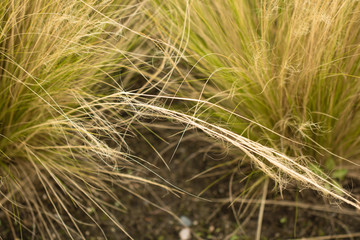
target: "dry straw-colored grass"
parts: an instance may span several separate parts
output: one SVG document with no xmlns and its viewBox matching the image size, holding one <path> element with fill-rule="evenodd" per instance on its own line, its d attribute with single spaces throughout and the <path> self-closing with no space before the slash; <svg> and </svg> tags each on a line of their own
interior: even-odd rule
<svg viewBox="0 0 360 240">
<path fill-rule="evenodd" d="M 197 128 L 213 138 L 224 142 L 240 150 L 247 161 L 255 164 L 268 176 L 283 185 L 292 180 L 360 209 L 360 202 L 326 174 L 345 168 L 358 169 L 360 153 L 360 57 L 359 1 L 346 0 L 322 1 L 239 0 L 199 1 L 184 1 L 180 0 L 158 1 L 115 0 L 105 1 L 86 0 L 74 1 L 26 1 L 4 0 L 0 8 L 0 92 L 0 139 L 1 209 L 10 219 L 9 223 L 14 239 L 25 231 L 35 238 L 39 234 L 43 239 L 64 237 L 64 233 L 71 238 L 85 238 L 78 220 L 71 211 L 75 208 L 81 209 L 91 222 L 98 224 L 88 210 L 89 206 L 98 209 L 128 235 L 123 227 L 109 211 L 112 205 L 104 200 L 120 201 L 109 183 L 136 195 L 136 191 L 131 187 L 133 182 L 166 187 L 142 177 L 143 170 L 153 173 L 142 160 L 130 154 L 125 138 L 131 132 L 132 122 L 150 118 L 164 118 L 181 122 L 187 127 Z M 336 166 L 329 170 L 323 167 L 329 159 L 336 162 Z M 125 89 L 129 85 L 137 86 L 137 90 L 130 92 Z M 262 229 L 260 216 L 258 232 Z M 13 220 L 18 223 L 16 228 L 12 225 Z M 30 224 L 22 219 L 32 219 Z"/>
<path fill-rule="evenodd" d="M 127 103 L 121 107 L 109 105 L 105 96 L 114 92 L 124 91 L 124 86 L 129 85 L 134 79 L 148 77 L 140 68 L 147 68 L 145 60 L 151 50 L 151 39 L 140 33 L 148 24 L 141 11 L 143 4 L 136 1 L 66 1 L 28 1 L 3 0 L 0 7 L 0 86 L 0 142 L 1 210 L 8 218 L 12 238 L 27 237 L 47 239 L 61 239 L 67 236 L 72 239 L 85 238 L 81 229 L 82 221 L 87 218 L 91 224 L 96 225 L 102 230 L 89 210 L 94 208 L 127 234 L 126 231 L 109 210 L 115 208 L 123 212 L 126 206 L 114 207 L 112 203 L 121 201 L 113 191 L 112 185 L 129 192 L 137 192 L 131 187 L 134 182 L 161 185 L 141 177 L 146 167 L 143 161 L 130 154 L 124 137 L 131 133 L 130 123 L 135 120 L 133 114 L 126 111 L 128 98 L 126 94 L 113 101 Z M 79 221 L 74 214 L 74 208 L 83 212 L 83 217 Z"/>
<path fill-rule="evenodd" d="M 345 194 L 353 200 L 345 201 L 359 209 L 358 201 L 343 192 L 338 182 L 339 178 L 336 173 L 359 170 L 360 144 L 360 30 L 358 26 L 360 19 L 360 2 L 351 0 L 319 1 L 244 0 L 216 1 L 173 1 L 154 1 L 154 10 L 149 10 L 149 14 L 158 28 L 158 32 L 153 34 L 177 47 L 177 51 L 163 47 L 163 55 L 169 70 L 160 78 L 156 79 L 161 89 L 161 97 L 177 99 L 171 102 L 171 109 L 185 112 L 192 117 L 183 116 L 183 121 L 202 129 L 209 134 L 239 147 L 250 162 L 255 163 L 268 176 L 285 185 L 290 180 L 300 182 L 325 194 L 344 200 Z"/>
</svg>

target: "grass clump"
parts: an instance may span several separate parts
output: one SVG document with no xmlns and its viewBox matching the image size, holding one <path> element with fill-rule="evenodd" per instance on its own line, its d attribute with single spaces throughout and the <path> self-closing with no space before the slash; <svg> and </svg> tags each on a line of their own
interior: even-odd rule
<svg viewBox="0 0 360 240">
<path fill-rule="evenodd" d="M 336 168 L 330 171 L 347 169 L 355 171 L 359 169 L 360 123 L 360 88 L 359 75 L 360 32 L 358 26 L 360 5 L 358 1 L 280 1 L 276 0 L 248 1 L 181 1 L 173 0 L 165 3 L 157 0 L 156 11 L 151 13 L 162 38 L 176 46 L 180 51 L 164 50 L 164 54 L 172 64 L 172 78 L 167 75 L 160 80 L 164 97 L 176 98 L 187 102 L 184 106 L 173 104 L 173 108 L 190 110 L 192 116 L 202 121 L 201 126 L 211 124 L 220 131 L 218 137 L 240 148 L 251 162 L 255 163 L 269 176 L 283 184 L 294 179 L 327 195 L 331 195 L 343 199 L 344 194 L 337 183 L 330 179 L 326 174 L 331 174 L 325 166 L 327 161 L 336 161 Z M 239 139 L 245 137 L 248 142 L 243 146 Z M 358 207 L 357 201 L 353 198 L 353 205 Z M 180 60 L 176 61 L 172 60 L 175 55 Z M 254 144 L 253 150 L 248 144 Z M 189 109 L 189 102 L 193 103 Z"/>
<path fill-rule="evenodd" d="M 35 5 L 30 1 L 4 0 L 0 8 L 0 110 L 0 140 L 1 208 L 9 220 L 9 236 L 23 238 L 23 233 L 34 238 L 39 235 L 43 238 L 62 238 L 65 234 L 73 239 L 84 238 L 82 224 L 73 213 L 74 208 L 80 209 L 89 220 L 101 229 L 92 213 L 97 209 L 130 237 L 111 213 L 112 208 L 125 209 L 111 186 L 136 194 L 132 182 L 161 185 L 142 178 L 145 165 L 137 156 L 131 155 L 125 139 L 131 131 L 134 121 L 162 118 L 183 123 L 187 127 L 199 129 L 215 139 L 228 144 L 235 156 L 241 150 L 239 160 L 219 164 L 204 173 L 219 167 L 240 166 L 246 168 L 246 176 L 240 181 L 247 186 L 236 198 L 246 195 L 252 199 L 263 186 L 257 234 L 259 240 L 270 176 L 282 186 L 291 181 L 295 181 L 359 208 L 359 202 L 341 187 L 333 178 L 341 182 L 347 174 L 359 169 L 360 143 L 360 57 L 359 2 L 350 0 L 318 1 L 245 0 L 193 1 L 151 1 L 123 0 L 37 1 Z M 264 174 L 249 168 L 254 163 Z M 129 84 L 136 91 L 127 91 Z M 226 171 L 233 178 L 235 171 Z M 22 219 L 32 219 L 31 224 Z"/>
<path fill-rule="evenodd" d="M 6 233 L 13 238 L 28 236 L 45 239 L 63 238 L 65 234 L 72 239 L 85 238 L 80 223 L 72 213 L 75 208 L 80 209 L 93 225 L 98 223 L 87 209 L 97 209 L 106 217 L 112 220 L 116 226 L 125 231 L 121 225 L 110 212 L 111 205 L 108 201 L 121 202 L 108 184 L 130 191 L 127 187 L 133 182 L 142 182 L 142 178 L 136 174 L 138 168 L 137 161 L 129 152 L 124 138 L 129 132 L 129 125 L 133 119 L 133 114 L 126 112 L 129 100 L 124 91 L 124 86 L 131 82 L 131 78 L 139 74 L 141 66 L 149 51 L 145 37 L 139 33 L 147 24 L 141 16 L 142 4 L 135 1 L 87 1 L 27 1 L 3 0 L 0 9 L 0 76 L 1 80 L 0 109 L 0 141 L 1 209 L 8 218 L 11 232 Z M 108 97 L 115 92 L 124 92 L 112 98 Z M 133 175 L 127 174 L 127 169 L 133 170 Z M 124 210 L 123 206 L 119 205 L 118 210 Z M 32 221 L 23 222 L 24 218 Z"/>
</svg>

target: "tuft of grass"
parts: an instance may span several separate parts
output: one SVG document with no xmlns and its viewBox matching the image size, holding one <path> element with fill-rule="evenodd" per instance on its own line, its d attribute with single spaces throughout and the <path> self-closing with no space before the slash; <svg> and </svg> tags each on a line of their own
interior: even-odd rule
<svg viewBox="0 0 360 240">
<path fill-rule="evenodd" d="M 247 168 L 245 190 L 233 199 L 258 195 L 258 188 L 263 187 L 257 234 L 259 240 L 268 186 L 269 176 L 282 186 L 291 181 L 295 181 L 359 208 L 359 202 L 329 176 L 341 181 L 349 171 L 358 170 L 360 151 L 360 57 L 359 2 L 350 0 L 316 1 L 249 0 L 189 1 L 172 0 L 164 1 L 111 0 L 107 1 L 84 0 L 74 1 L 28 1 L 4 0 L 0 8 L 0 144 L 1 208 L 9 220 L 8 224 L 13 238 L 28 236 L 48 239 L 63 238 L 65 233 L 71 239 L 84 238 L 82 224 L 72 211 L 79 208 L 106 236 L 94 216 L 98 210 L 131 238 L 124 228 L 111 213 L 112 208 L 126 211 L 111 185 L 140 197 L 133 186 L 134 182 L 174 189 L 143 178 L 144 170 L 152 172 L 146 162 L 131 154 L 125 139 L 131 132 L 134 123 L 156 118 L 165 118 L 201 130 L 212 138 L 230 145 L 234 154 L 241 152 L 242 163 L 255 164 L 264 174 Z M 214 169 L 239 163 L 232 161 L 214 166 Z M 227 171 L 232 180 L 236 171 Z M 114 208 L 108 201 L 116 202 Z"/>
<path fill-rule="evenodd" d="M 165 2 L 155 1 L 156 11 L 150 12 L 159 32 L 158 36 L 177 47 L 177 52 L 163 48 L 164 56 L 172 66 L 168 74 L 157 81 L 162 85 L 163 98 L 174 99 L 171 106 L 178 111 L 184 110 L 199 122 L 199 129 L 215 128 L 221 132 L 204 130 L 214 136 L 239 147 L 250 162 L 255 163 L 264 173 L 283 185 L 290 181 L 295 180 L 328 195 L 344 200 L 343 194 L 349 195 L 341 189 L 340 185 L 329 177 L 331 172 L 326 169 L 325 164 L 330 158 L 335 160 L 338 169 L 359 170 L 360 122 L 360 44 L 360 29 L 358 28 L 360 3 L 352 0 L 326 2 L 318 1 L 245 0 L 239 1 L 183 1 L 173 0 Z M 357 200 L 353 198 L 349 204 L 359 207 Z"/>
<path fill-rule="evenodd" d="M 85 238 L 79 221 L 74 214 L 74 209 L 79 209 L 87 216 L 89 223 L 98 226 L 106 239 L 105 234 L 92 214 L 96 209 L 101 212 L 130 237 L 128 233 L 111 213 L 111 209 L 125 210 L 125 206 L 111 207 L 111 202 L 121 203 L 121 199 L 113 191 L 111 185 L 135 194 L 136 190 L 131 187 L 133 182 L 161 185 L 141 177 L 145 164 L 135 156 L 131 155 L 124 138 L 131 133 L 130 124 L 137 119 L 135 115 L 142 109 L 136 109 L 130 104 L 132 99 L 124 91 L 124 87 L 135 83 L 134 78 L 147 78 L 142 69 L 148 68 L 145 60 L 150 52 L 151 39 L 140 32 L 150 23 L 143 16 L 142 11 L 143 3 L 133 0 L 121 0 L 99 1 L 91 0 L 69 1 L 29 1 L 3 0 L 0 9 L 0 171 L 1 181 L 0 192 L 1 196 L 0 207 L 8 218 L 12 238 L 24 238 L 62 239 L 66 236 L 72 239 Z M 123 93 L 111 98 L 111 93 Z M 134 173 L 128 174 L 128 169 Z"/>
</svg>

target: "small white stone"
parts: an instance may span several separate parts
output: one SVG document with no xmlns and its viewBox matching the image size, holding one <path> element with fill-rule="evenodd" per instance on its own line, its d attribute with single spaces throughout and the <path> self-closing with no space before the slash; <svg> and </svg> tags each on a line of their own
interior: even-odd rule
<svg viewBox="0 0 360 240">
<path fill-rule="evenodd" d="M 185 216 L 181 216 L 180 219 L 183 224 L 187 227 L 190 227 L 192 225 L 192 221 L 187 217 Z"/>
<path fill-rule="evenodd" d="M 180 231 L 179 235 L 181 240 L 190 240 L 191 238 L 191 232 L 189 228 L 184 228 Z"/>
</svg>

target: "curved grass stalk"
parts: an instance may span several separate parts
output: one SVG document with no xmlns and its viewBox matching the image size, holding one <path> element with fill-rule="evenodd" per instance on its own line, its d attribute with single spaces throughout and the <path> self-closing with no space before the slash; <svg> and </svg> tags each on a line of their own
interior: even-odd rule
<svg viewBox="0 0 360 240">
<path fill-rule="evenodd" d="M 238 148 L 267 175 L 280 184 L 286 185 L 287 181 L 287 177 L 303 184 L 303 186 L 312 188 L 320 192 L 326 196 L 330 196 L 355 207 L 360 208 L 360 202 L 349 193 L 331 180 L 332 179 L 324 174 L 320 175 L 307 166 L 307 162 L 303 163 L 298 161 L 275 149 L 267 147 L 261 144 L 227 129 L 198 118 L 192 115 L 169 109 L 154 104 L 150 104 L 141 100 L 141 94 L 119 92 L 104 98 L 118 99 L 127 98 L 128 95 L 139 96 L 140 99 L 132 98 L 129 111 L 137 110 L 134 113 L 141 115 L 138 117 L 162 117 L 180 122 L 191 126 L 201 130 L 210 136 L 228 143 Z M 116 103 L 114 100 L 106 104 L 113 106 L 124 106 L 123 102 Z M 157 95 L 151 97 L 162 98 L 162 96 Z M 172 98 L 165 95 L 164 98 Z M 97 105 L 96 100 L 92 104 Z M 193 99 L 194 103 L 199 100 Z M 149 94 L 142 97 L 149 97 Z M 185 99 L 189 101 L 191 99 Z M 209 105 L 213 105 L 211 102 Z"/>
</svg>

